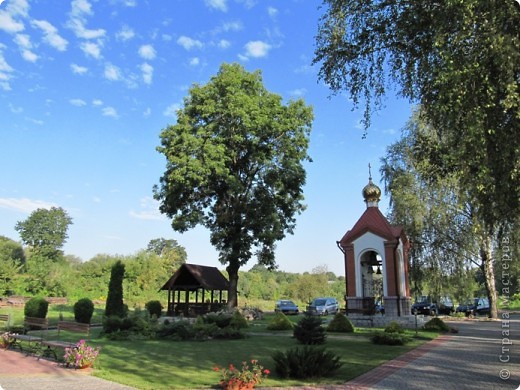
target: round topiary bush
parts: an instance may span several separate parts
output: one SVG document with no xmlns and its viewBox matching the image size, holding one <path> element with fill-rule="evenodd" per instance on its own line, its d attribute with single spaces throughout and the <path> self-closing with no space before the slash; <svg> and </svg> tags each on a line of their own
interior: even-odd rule
<svg viewBox="0 0 520 390">
<path fill-rule="evenodd" d="M 74 317 L 76 322 L 87 324 L 90 324 L 94 311 L 94 305 L 92 301 L 88 298 L 82 298 L 75 303 L 73 308 L 74 310 Z"/>
<path fill-rule="evenodd" d="M 338 312 L 334 317 L 329 324 L 327 328 L 327 331 L 332 332 L 338 332 L 349 333 L 354 332 L 354 327 L 351 321 L 350 320 L 347 316 L 343 314 Z"/>
<path fill-rule="evenodd" d="M 293 323 L 289 320 L 285 314 L 281 312 L 276 312 L 278 313 L 275 313 L 274 317 L 271 321 L 267 326 L 268 331 L 269 330 L 292 330 L 294 327 Z"/>
<path fill-rule="evenodd" d="M 146 310 L 149 312 L 150 316 L 151 316 L 155 315 L 158 319 L 161 315 L 163 307 L 159 300 L 152 300 L 148 301 L 145 305 Z"/>
<path fill-rule="evenodd" d="M 44 298 L 40 297 L 35 297 L 28 300 L 25 304 L 24 311 L 24 315 L 27 317 L 46 318 L 48 310 L 49 303 Z"/>
<path fill-rule="evenodd" d="M 435 317 L 430 320 L 424 324 L 424 330 L 431 331 L 437 331 L 446 332 L 450 331 L 450 327 L 441 319 L 437 317 Z"/>
</svg>

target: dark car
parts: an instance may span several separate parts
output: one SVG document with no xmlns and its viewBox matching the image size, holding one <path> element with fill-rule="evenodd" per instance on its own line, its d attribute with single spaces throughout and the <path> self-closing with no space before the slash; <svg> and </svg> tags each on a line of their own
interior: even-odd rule
<svg viewBox="0 0 520 390">
<path fill-rule="evenodd" d="M 339 311 L 339 304 L 336 298 L 325 297 L 327 298 L 317 298 L 312 301 L 307 307 L 307 313 L 311 315 L 323 315 L 334 314 Z"/>
<path fill-rule="evenodd" d="M 448 315 L 454 312 L 454 306 L 452 301 L 449 297 L 445 296 L 435 299 L 429 296 L 420 296 L 412 306 L 411 311 L 413 315 L 417 314 L 430 315 L 446 314 Z"/>
<path fill-rule="evenodd" d="M 464 313 L 468 316 L 473 315 L 481 315 L 490 313 L 490 309 L 489 302 L 487 298 L 474 298 L 474 299 L 466 302 L 458 306 L 456 311 L 460 313 Z"/>
<path fill-rule="evenodd" d="M 275 312 L 281 312 L 285 314 L 297 314 L 299 313 L 299 309 L 298 307 L 293 301 L 289 300 L 278 300 L 275 305 Z"/>
<path fill-rule="evenodd" d="M 412 305 L 411 310 L 412 315 L 418 314 L 429 315 L 436 315 L 438 309 L 436 303 L 433 302 L 430 297 L 426 296 L 421 296 L 416 299 L 415 303 Z"/>
</svg>

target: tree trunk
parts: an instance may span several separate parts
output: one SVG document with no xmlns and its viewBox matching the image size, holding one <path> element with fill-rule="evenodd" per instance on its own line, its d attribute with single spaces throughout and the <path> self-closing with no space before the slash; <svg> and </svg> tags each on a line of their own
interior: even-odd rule
<svg viewBox="0 0 520 390">
<path fill-rule="evenodd" d="M 490 309 L 489 318 L 498 318 L 497 293 L 495 283 L 494 261 L 492 249 L 492 238 L 489 234 L 481 236 L 480 249 L 480 254 L 482 265 L 482 269 L 484 273 L 485 281 L 485 285 L 489 301 Z"/>
<path fill-rule="evenodd" d="M 231 311 L 238 306 L 238 293 L 237 295 L 238 287 L 238 278 L 239 280 L 238 272 L 239 268 L 238 261 L 231 259 L 226 269 L 228 273 L 229 281 L 228 299 L 227 306 L 228 310 Z"/>
</svg>

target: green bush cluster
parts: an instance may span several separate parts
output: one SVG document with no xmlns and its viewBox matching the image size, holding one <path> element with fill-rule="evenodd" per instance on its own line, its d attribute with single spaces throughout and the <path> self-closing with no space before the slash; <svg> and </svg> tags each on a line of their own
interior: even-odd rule
<svg viewBox="0 0 520 390">
<path fill-rule="evenodd" d="M 30 299 L 25 303 L 24 312 L 25 317 L 46 318 L 48 311 L 49 302 L 41 297 L 34 297 Z"/>
<path fill-rule="evenodd" d="M 94 305 L 92 301 L 88 298 L 82 298 L 75 303 L 73 308 L 75 321 L 81 323 L 90 324 L 94 311 Z"/>
<path fill-rule="evenodd" d="M 322 320 L 318 316 L 306 315 L 300 319 L 294 328 L 293 335 L 300 343 L 308 345 L 314 345 L 321 344 L 325 343 L 326 339 L 326 335 L 325 330 L 322 326 Z"/>
<path fill-rule="evenodd" d="M 343 314 L 338 312 L 331 321 L 328 326 L 327 329 L 328 332 L 334 332 L 351 333 L 355 331 L 354 326 L 350 320 L 347 316 Z"/>
<path fill-rule="evenodd" d="M 429 331 L 433 331 L 448 332 L 450 331 L 450 327 L 441 319 L 437 317 L 435 317 L 430 320 L 424 324 L 423 329 Z"/>
<path fill-rule="evenodd" d="M 370 339 L 371 339 L 372 343 L 380 345 L 404 345 L 411 340 L 410 338 L 404 334 L 396 332 L 388 332 L 377 332 L 372 335 Z"/>
<path fill-rule="evenodd" d="M 331 374 L 342 366 L 339 356 L 331 352 L 325 350 L 325 348 L 306 345 L 307 346 L 293 348 L 288 350 L 284 353 L 280 351 L 276 352 L 272 357 L 275 362 L 275 372 L 282 378 L 292 378 L 299 379 L 324 377 Z"/>
<path fill-rule="evenodd" d="M 274 331 L 283 330 L 293 330 L 294 326 L 294 324 L 289 320 L 285 314 L 281 312 L 276 312 L 273 318 L 267 326 L 268 331 L 269 330 L 276 330 Z"/>
<path fill-rule="evenodd" d="M 403 328 L 399 323 L 395 321 L 391 321 L 385 328 L 384 332 L 389 333 L 396 333 L 400 334 L 404 333 L 404 329 Z"/>
<path fill-rule="evenodd" d="M 155 315 L 157 319 L 158 318 L 160 317 L 162 313 L 163 307 L 160 301 L 156 300 L 150 300 L 152 301 L 148 301 L 145 305 L 145 309 L 149 312 L 150 316 L 151 316 Z"/>
</svg>

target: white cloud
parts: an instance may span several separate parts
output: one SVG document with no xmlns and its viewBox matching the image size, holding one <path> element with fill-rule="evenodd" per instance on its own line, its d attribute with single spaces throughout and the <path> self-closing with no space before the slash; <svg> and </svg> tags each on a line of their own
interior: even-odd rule
<svg viewBox="0 0 520 390">
<path fill-rule="evenodd" d="M 190 59 L 189 63 L 191 66 L 195 66 L 199 65 L 200 61 L 200 59 L 198 57 L 194 57 Z"/>
<path fill-rule="evenodd" d="M 32 47 L 32 46 L 29 35 L 23 34 L 16 34 L 14 41 L 19 47 L 21 51 L 22 55 L 23 58 L 27 61 L 32 62 L 36 62 L 39 57 L 35 53 L 31 51 Z"/>
<path fill-rule="evenodd" d="M 30 24 L 41 29 L 44 34 L 43 40 L 52 47 L 60 51 L 65 51 L 68 45 L 68 41 L 60 36 L 57 30 L 53 25 L 48 22 L 44 20 L 34 20 Z"/>
<path fill-rule="evenodd" d="M 230 22 L 223 24 L 222 29 L 222 30 L 226 32 L 231 31 L 241 31 L 243 28 L 243 26 L 241 22 L 239 21 L 233 21 L 235 22 Z"/>
<path fill-rule="evenodd" d="M 227 1 L 225 0 L 205 0 L 205 3 L 208 7 L 220 10 L 221 11 L 226 12 L 227 10 Z"/>
<path fill-rule="evenodd" d="M 112 107 L 108 106 L 102 109 L 102 115 L 105 116 L 112 117 L 117 119 L 118 117 L 118 115 L 116 109 Z"/>
<path fill-rule="evenodd" d="M 120 40 L 125 41 L 132 39 L 135 35 L 134 31 L 129 26 L 125 25 L 116 33 L 116 39 Z"/>
<path fill-rule="evenodd" d="M 159 202 L 155 200 L 151 197 L 145 197 L 139 200 L 141 210 L 139 211 L 130 210 L 129 215 L 134 218 L 146 220 L 160 220 L 166 218 L 160 213 L 159 206 Z"/>
<path fill-rule="evenodd" d="M 107 31 L 103 29 L 87 29 L 84 24 L 84 21 L 76 18 L 70 20 L 67 24 L 68 27 L 72 29 L 75 34 L 78 38 L 87 39 L 95 39 L 104 37 Z"/>
<path fill-rule="evenodd" d="M 19 17 L 27 17 L 28 13 L 29 5 L 27 0 L 11 0 L 13 1 L 8 1 L 5 9 L 0 9 L 0 29 L 10 34 L 19 32 L 24 30 L 25 26 L 21 21 L 15 20 Z"/>
<path fill-rule="evenodd" d="M 148 108 L 143 112 L 143 116 L 145 117 L 149 117 L 151 114 L 151 109 L 150 107 L 146 107 Z"/>
<path fill-rule="evenodd" d="M 71 64 L 70 66 L 73 73 L 76 74 L 81 74 L 79 75 L 85 74 L 88 70 L 88 68 L 81 66 L 80 66 L 76 64 Z"/>
<path fill-rule="evenodd" d="M 227 40 L 223 39 L 218 42 L 218 47 L 222 49 L 226 49 L 230 47 L 231 43 Z"/>
<path fill-rule="evenodd" d="M 140 67 L 140 68 L 142 72 L 143 81 L 147 84 L 150 85 L 152 82 L 153 73 L 154 69 L 152 66 L 147 63 L 143 63 Z"/>
<path fill-rule="evenodd" d="M 9 102 L 8 106 L 11 112 L 15 114 L 19 114 L 23 112 L 23 108 L 18 106 L 19 107 L 16 107 L 10 103 Z"/>
<path fill-rule="evenodd" d="M 11 15 L 4 11 L 0 11 L 0 30 L 2 30 L 8 33 L 17 33 L 24 30 L 24 24 L 13 19 Z"/>
<path fill-rule="evenodd" d="M 28 214 L 38 209 L 49 209 L 53 207 L 58 207 L 53 203 L 37 200 L 33 200 L 26 198 L 0 198 L 0 207 L 3 208 L 10 209 L 22 212 Z"/>
<path fill-rule="evenodd" d="M 307 91 L 305 88 L 300 88 L 290 91 L 289 93 L 291 96 L 300 97 L 305 95 Z"/>
<path fill-rule="evenodd" d="M 103 101 L 99 99 L 95 99 L 92 101 L 92 105 L 97 106 L 101 106 L 103 105 Z"/>
<path fill-rule="evenodd" d="M 278 13 L 278 10 L 276 8 L 269 6 L 267 9 L 268 15 L 272 18 L 276 17 Z"/>
<path fill-rule="evenodd" d="M 94 58 L 97 59 L 101 58 L 101 55 L 100 44 L 91 42 L 85 42 L 80 45 L 81 50 L 86 54 L 86 55 Z"/>
<path fill-rule="evenodd" d="M 120 70 L 117 66 L 110 64 L 106 64 L 105 66 L 104 73 L 104 77 L 109 80 L 112 81 L 117 81 L 121 79 L 121 74 Z"/>
<path fill-rule="evenodd" d="M 105 36 L 106 32 L 104 29 L 87 29 L 85 26 L 86 20 L 85 16 L 89 15 L 93 15 L 91 4 L 86 0 L 73 0 L 71 4 L 71 17 L 67 23 L 67 26 L 72 29 L 75 34 L 78 38 L 87 39 L 92 39 L 101 38 Z"/>
<path fill-rule="evenodd" d="M 6 47 L 0 43 L 0 88 L 6 91 L 10 91 L 11 89 L 9 82 L 12 76 L 13 68 L 9 65 L 5 59 L 1 50 Z"/>
<path fill-rule="evenodd" d="M 36 62 L 38 59 L 40 57 L 33 52 L 27 49 L 23 49 L 22 52 L 22 56 L 24 59 L 25 60 L 29 62 Z"/>
<path fill-rule="evenodd" d="M 180 109 L 180 105 L 177 103 L 173 103 L 166 108 L 163 113 L 164 116 L 173 117 L 177 118 L 177 113 L 175 112 Z"/>
<path fill-rule="evenodd" d="M 250 41 L 245 45 L 246 53 L 246 57 L 250 57 L 259 58 L 267 56 L 268 53 L 272 46 L 262 41 Z"/>
<path fill-rule="evenodd" d="M 76 16 L 81 16 L 84 14 L 92 14 L 91 4 L 86 0 L 73 0 L 71 3 L 71 15 Z"/>
<path fill-rule="evenodd" d="M 189 37 L 185 36 L 180 36 L 182 37 L 178 38 L 177 43 L 183 47 L 184 49 L 189 50 L 195 47 L 196 48 L 200 48 L 204 45 L 199 40 L 195 40 Z"/>
<path fill-rule="evenodd" d="M 143 45 L 140 47 L 138 52 L 140 56 L 144 59 L 149 60 L 153 60 L 156 56 L 156 52 L 153 46 L 148 44 L 147 45 Z"/>
<path fill-rule="evenodd" d="M 69 102 L 73 105 L 79 107 L 85 106 L 87 104 L 84 100 L 80 99 L 70 99 Z"/>
</svg>

